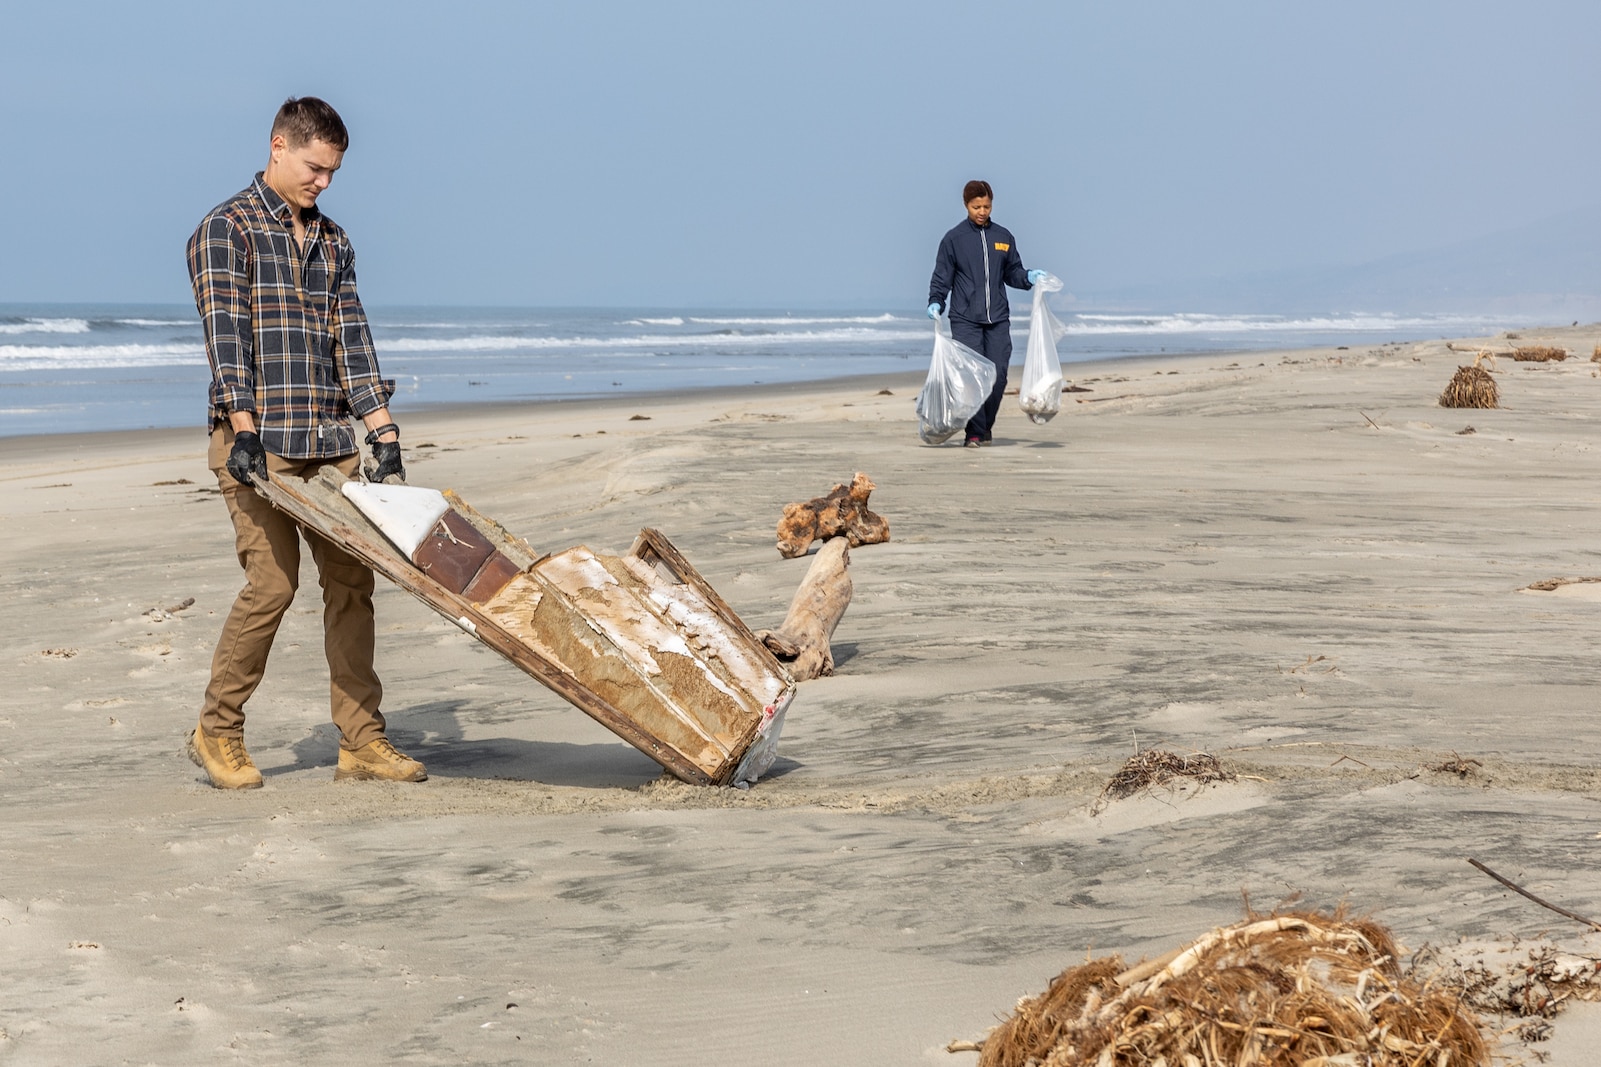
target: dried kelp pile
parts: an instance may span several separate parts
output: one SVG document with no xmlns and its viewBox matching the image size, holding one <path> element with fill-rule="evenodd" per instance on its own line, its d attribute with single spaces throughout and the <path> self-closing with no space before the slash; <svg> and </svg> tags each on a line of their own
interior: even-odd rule
<svg viewBox="0 0 1601 1067">
<path fill-rule="evenodd" d="M 1565 361 L 1569 354 L 1565 348 L 1546 346 L 1527 346 L 1515 348 L 1512 354 L 1513 361 L 1522 362 L 1536 362 Z"/>
<path fill-rule="evenodd" d="M 1401 972 L 1393 939 L 1381 924 L 1336 913 L 1294 912 L 1247 919 L 1212 931 L 1170 955 L 1126 969 L 1116 955 L 1064 970 L 1041 996 L 1021 1000 L 1014 1015 L 1000 1024 L 978 1045 L 980 1067 L 1347 1067 L 1484 1067 L 1490 1059 L 1478 1022 L 1454 989 L 1417 981 Z"/>
<path fill-rule="evenodd" d="M 1601 343 L 1597 343 L 1594 347 L 1591 358 L 1591 362 L 1597 363 L 1601 363 Z"/>
<path fill-rule="evenodd" d="M 1491 375 L 1481 364 L 1487 357 L 1481 352 L 1471 366 L 1460 366 L 1439 399 L 1439 406 L 1451 408 L 1499 408 L 1498 386 Z"/>
<path fill-rule="evenodd" d="M 1179 779 L 1188 779 L 1202 784 L 1235 780 L 1235 774 L 1225 770 L 1214 756 L 1206 753 L 1183 755 L 1160 749 L 1148 749 L 1131 756 L 1106 784 L 1091 808 L 1091 814 L 1099 814 L 1113 800 L 1124 799 L 1158 786 L 1169 784 Z"/>
</svg>

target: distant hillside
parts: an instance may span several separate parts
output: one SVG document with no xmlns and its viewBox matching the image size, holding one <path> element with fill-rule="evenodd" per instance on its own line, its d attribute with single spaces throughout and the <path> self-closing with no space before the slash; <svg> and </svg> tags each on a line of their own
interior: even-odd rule
<svg viewBox="0 0 1601 1067">
<path fill-rule="evenodd" d="M 1097 301 L 1205 311 L 1278 312 L 1289 310 L 1354 310 L 1400 312 L 1472 312 L 1525 315 L 1552 321 L 1563 319 L 1601 320 L 1601 205 L 1553 216 L 1530 225 L 1432 249 L 1394 255 L 1359 265 L 1261 272 L 1097 293 Z"/>
</svg>

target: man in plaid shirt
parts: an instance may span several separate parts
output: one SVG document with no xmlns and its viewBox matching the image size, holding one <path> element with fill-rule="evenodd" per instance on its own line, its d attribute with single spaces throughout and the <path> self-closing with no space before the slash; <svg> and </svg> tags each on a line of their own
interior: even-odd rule
<svg viewBox="0 0 1601 1067">
<path fill-rule="evenodd" d="M 269 163 L 251 185 L 207 214 L 188 243 L 188 264 L 211 367 L 209 465 L 217 478 L 236 532 L 236 550 L 247 579 L 224 624 L 198 724 L 189 739 L 189 754 L 218 788 L 260 788 L 263 779 L 243 746 L 244 706 L 262 679 L 271 644 L 298 586 L 301 536 L 295 524 L 256 493 L 251 480 L 310 478 L 326 465 L 355 478 L 360 458 L 350 416 L 362 418 L 376 463 L 372 480 L 404 479 L 398 431 L 386 406 L 394 384 L 381 378 L 372 339 L 356 290 L 353 249 L 344 231 L 320 213 L 316 203 L 342 162 L 349 136 L 336 110 L 318 98 L 286 100 L 271 128 Z M 333 543 L 308 532 L 304 535 L 318 569 L 324 602 L 325 651 L 330 670 L 331 713 L 342 736 L 335 777 L 423 781 L 424 765 L 398 752 L 385 736 L 381 684 L 374 670 L 373 572 Z"/>
</svg>

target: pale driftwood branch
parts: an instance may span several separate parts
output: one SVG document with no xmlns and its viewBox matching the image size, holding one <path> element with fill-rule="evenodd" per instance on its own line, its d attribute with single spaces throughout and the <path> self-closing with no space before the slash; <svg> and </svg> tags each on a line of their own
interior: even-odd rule
<svg viewBox="0 0 1601 1067">
<path fill-rule="evenodd" d="M 1508 888 L 1547 909 L 1597 930 L 1601 932 L 1601 924 L 1544 900 L 1500 875 L 1475 859 L 1470 857 L 1467 861 L 1473 866 Z"/>
<path fill-rule="evenodd" d="M 834 666 L 830 642 L 832 635 L 851 600 L 853 589 L 848 570 L 849 561 L 848 542 L 845 537 L 834 537 L 825 542 L 814 558 L 792 601 L 784 621 L 777 631 L 760 630 L 756 635 L 767 648 L 779 657 L 794 660 L 788 665 L 791 676 L 797 681 L 833 674 Z"/>
</svg>

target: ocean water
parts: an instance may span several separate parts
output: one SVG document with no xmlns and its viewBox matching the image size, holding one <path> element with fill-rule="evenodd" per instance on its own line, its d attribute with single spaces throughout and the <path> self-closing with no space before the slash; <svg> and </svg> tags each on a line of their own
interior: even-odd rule
<svg viewBox="0 0 1601 1067">
<path fill-rule="evenodd" d="M 392 407 L 398 416 L 423 405 L 603 397 L 722 386 L 820 380 L 860 374 L 920 371 L 927 367 L 934 326 L 920 310 L 725 311 L 682 309 L 483 309 L 437 308 L 368 308 L 384 374 L 398 382 Z M 203 425 L 209 373 L 198 319 L 189 305 L 0 305 L 0 436 Z M 1057 348 L 1064 362 L 1184 352 L 1225 352 L 1474 335 L 1526 324 L 1494 318 L 1369 314 L 1208 315 L 1176 313 L 1129 314 L 1074 309 L 1057 312 L 1068 332 Z M 1027 301 L 1013 309 L 1014 357 L 1020 363 L 1026 346 Z"/>
</svg>

